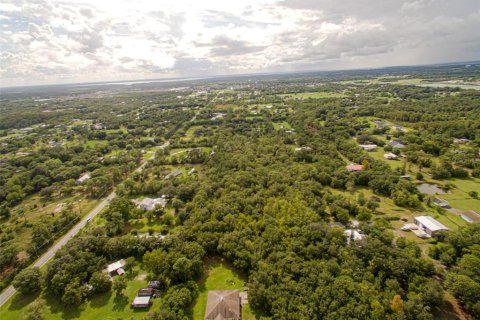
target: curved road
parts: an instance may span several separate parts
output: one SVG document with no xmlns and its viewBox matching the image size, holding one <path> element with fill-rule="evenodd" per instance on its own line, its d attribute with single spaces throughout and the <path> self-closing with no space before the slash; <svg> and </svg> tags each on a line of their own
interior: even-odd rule
<svg viewBox="0 0 480 320">
<path fill-rule="evenodd" d="M 93 218 L 108 205 L 111 200 L 116 196 L 115 192 L 112 192 L 98 205 L 91 211 L 78 223 L 71 229 L 56 243 L 34 263 L 31 267 L 41 267 L 45 265 L 55 254 L 58 250 L 62 247 L 83 228 L 85 227 L 89 220 Z M 16 289 L 10 284 L 0 295 L 0 307 L 4 305 L 16 292 Z M 134 171 L 142 171 L 146 164 L 149 160 L 154 159 L 155 155 L 154 155 Z M 159 148 L 163 149 L 169 145 L 168 141 L 159 147 Z"/>
</svg>

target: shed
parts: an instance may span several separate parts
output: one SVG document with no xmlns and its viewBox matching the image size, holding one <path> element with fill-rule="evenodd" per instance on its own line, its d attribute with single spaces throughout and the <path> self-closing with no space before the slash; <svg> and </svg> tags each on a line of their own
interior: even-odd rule
<svg viewBox="0 0 480 320">
<path fill-rule="evenodd" d="M 152 280 L 154 281 L 149 281 L 148 283 L 148 287 L 154 289 L 159 289 L 160 287 L 160 281 Z"/>
<path fill-rule="evenodd" d="M 149 296 L 136 296 L 132 304 L 132 307 L 135 308 L 147 308 L 153 303 L 150 301 L 151 297 Z"/>
<path fill-rule="evenodd" d="M 149 296 L 151 297 L 154 293 L 154 289 L 152 288 L 142 288 L 138 290 L 137 296 L 140 297 Z"/>
<path fill-rule="evenodd" d="M 239 290 L 216 290 L 214 291 L 209 291 L 208 294 L 205 316 L 204 320 L 241 320 L 241 304 Z"/>
<path fill-rule="evenodd" d="M 419 216 L 414 218 L 414 222 L 419 228 L 419 229 L 424 231 L 429 235 L 433 237 L 436 236 L 439 231 L 445 231 L 450 229 L 432 217 L 430 216 Z"/>
</svg>

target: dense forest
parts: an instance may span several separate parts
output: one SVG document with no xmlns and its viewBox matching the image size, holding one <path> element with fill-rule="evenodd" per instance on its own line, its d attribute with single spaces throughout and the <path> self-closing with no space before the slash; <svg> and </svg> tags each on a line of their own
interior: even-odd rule
<svg viewBox="0 0 480 320">
<path fill-rule="evenodd" d="M 182 91 L 80 99 L 29 106 L 26 100 L 10 100 L 1 119 L 2 141 L 0 153 L 6 155 L 0 168 L 1 240 L 0 266 L 4 275 L 4 287 L 11 281 L 21 293 L 43 290 L 45 297 L 53 297 L 67 308 L 79 308 L 93 298 L 111 291 L 122 297 L 128 285 L 129 277 L 113 277 L 113 281 L 101 271 L 114 260 L 126 259 L 125 271 L 130 275 L 139 268 L 161 285 L 161 299 L 141 319 L 188 319 L 200 293 L 206 258 L 221 257 L 244 276 L 251 310 L 257 319 L 426 319 L 446 318 L 449 294 L 473 320 L 480 318 L 480 223 L 462 220 L 461 215 L 434 204 L 440 195 L 427 194 L 418 186 L 429 183 L 445 190 L 452 207 L 459 206 L 458 211 L 478 211 L 480 127 L 480 91 L 400 85 L 393 81 L 371 82 L 377 75 L 366 77 L 360 75 L 324 80 L 312 76 L 295 79 L 262 80 L 257 83 L 224 81 L 191 85 Z M 44 271 L 29 267 L 17 256 L 23 249 L 33 256 L 65 222 L 82 217 L 68 206 L 59 214 L 32 223 L 19 208 L 37 194 L 46 202 L 74 195 L 96 199 L 115 189 L 117 196 L 102 213 L 55 255 Z M 421 239 L 399 228 L 421 214 L 437 218 L 451 229 L 437 237 Z M 145 196 L 166 198 L 167 206 L 151 211 L 140 210 L 136 201 Z M 27 248 L 14 241 L 22 228 L 32 230 Z M 346 231 L 359 230 L 361 240 L 346 237 Z M 85 183 L 75 182 L 84 172 L 91 175 Z M 380 151 L 366 152 L 363 145 L 374 145 Z M 43 113 L 41 117 L 33 116 L 46 109 L 60 111 Z M 46 312 L 38 297 L 35 307 Z M 33 126 L 31 131 L 20 133 L 25 126 Z M 63 145 L 53 146 L 49 141 L 62 141 Z M 385 152 L 397 160 L 386 160 Z M 440 76 L 429 74 L 426 81 Z M 352 163 L 361 169 L 350 170 Z"/>
</svg>

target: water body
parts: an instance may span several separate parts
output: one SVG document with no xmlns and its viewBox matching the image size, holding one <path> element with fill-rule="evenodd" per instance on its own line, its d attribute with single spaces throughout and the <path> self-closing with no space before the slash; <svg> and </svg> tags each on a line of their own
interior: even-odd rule
<svg viewBox="0 0 480 320">
<path fill-rule="evenodd" d="M 467 89 L 480 90 L 480 85 L 455 84 L 439 83 L 433 83 L 429 84 L 417 84 L 417 86 L 426 87 L 441 88 L 450 87 L 455 88 L 457 87 L 463 89 Z"/>
<path fill-rule="evenodd" d="M 417 189 L 421 192 L 429 195 L 442 194 L 446 194 L 446 192 L 444 191 L 435 184 L 430 184 L 424 183 L 419 185 L 418 184 Z"/>
</svg>

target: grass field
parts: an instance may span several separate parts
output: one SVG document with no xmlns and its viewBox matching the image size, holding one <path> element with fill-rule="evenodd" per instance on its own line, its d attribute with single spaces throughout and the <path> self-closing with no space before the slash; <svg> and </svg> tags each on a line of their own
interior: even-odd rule
<svg viewBox="0 0 480 320">
<path fill-rule="evenodd" d="M 207 302 L 208 290 L 224 290 L 237 289 L 242 291 L 245 285 L 245 278 L 235 273 L 234 269 L 225 262 L 219 259 L 211 259 L 206 262 L 206 271 L 199 283 L 200 294 L 193 308 L 193 320 L 203 320 L 204 318 L 205 310 Z M 251 320 L 256 319 L 250 309 L 248 304 L 242 306 L 242 320 Z"/>
<path fill-rule="evenodd" d="M 92 319 L 113 320 L 121 319 L 138 320 L 142 319 L 148 311 L 157 310 L 160 304 L 158 300 L 154 299 L 152 307 L 148 310 L 134 310 L 129 307 L 140 288 L 145 287 L 147 283 L 146 280 L 133 280 L 134 276 L 142 271 L 137 267 L 127 283 L 127 287 L 122 296 L 116 296 L 113 292 L 95 295 L 85 304 L 77 308 L 67 307 L 57 298 L 46 293 L 23 296 L 16 294 L 13 299 L 8 302 L 0 308 L 0 319 L 5 320 L 16 320 L 25 319 L 25 314 L 29 304 L 41 296 L 47 302 L 47 306 L 45 314 L 45 320 L 83 319 L 88 320 Z"/>
<path fill-rule="evenodd" d="M 376 160 L 384 161 L 385 162 L 390 165 L 391 169 L 401 168 L 403 167 L 406 161 L 407 160 L 399 156 L 397 160 L 388 160 L 384 158 L 384 154 L 388 152 L 384 151 L 382 147 L 378 147 L 376 151 L 368 152 L 369 155 Z"/>
<path fill-rule="evenodd" d="M 82 216 L 86 214 L 94 208 L 98 204 L 98 200 L 86 198 L 80 195 L 59 198 L 55 198 L 51 200 L 46 200 L 36 194 L 26 198 L 18 205 L 12 209 L 12 215 L 8 221 L 2 221 L 2 225 L 6 226 L 10 224 L 16 224 L 15 238 L 15 239 L 22 249 L 26 249 L 30 243 L 31 235 L 31 227 L 22 227 L 22 223 L 17 225 L 15 221 L 25 222 L 25 218 L 28 223 L 34 223 L 43 220 L 52 218 L 52 214 L 58 204 L 72 204 L 72 209 L 76 212 L 80 212 Z"/>
<path fill-rule="evenodd" d="M 480 213 L 480 199 L 474 199 L 468 195 L 468 192 L 473 191 L 480 191 L 480 178 L 469 178 L 467 179 L 454 179 L 438 181 L 436 180 L 429 180 L 430 182 L 435 183 L 440 185 L 444 185 L 447 183 L 453 184 L 456 187 L 450 190 L 451 193 L 439 195 L 439 197 L 449 202 L 450 206 L 457 209 L 462 210 L 473 210 Z"/>
<path fill-rule="evenodd" d="M 278 122 L 272 122 L 272 124 L 275 130 L 280 130 L 283 125 L 283 127 L 284 129 L 289 130 L 291 129 L 291 125 L 287 122 L 282 122 L 276 123 Z"/>
</svg>

